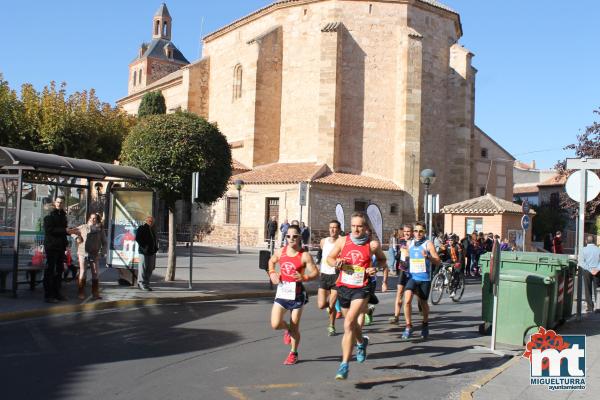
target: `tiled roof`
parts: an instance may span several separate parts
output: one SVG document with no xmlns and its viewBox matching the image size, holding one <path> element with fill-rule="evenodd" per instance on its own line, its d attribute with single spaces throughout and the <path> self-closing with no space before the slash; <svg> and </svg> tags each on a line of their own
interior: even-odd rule
<svg viewBox="0 0 600 400">
<path fill-rule="evenodd" d="M 273 3 L 259 9 L 228 24 L 204 36 L 203 40 L 209 39 L 210 37 L 228 29 L 242 22 L 260 14 L 287 4 L 306 2 L 306 0 L 281 0 L 279 1 L 274 1 Z M 456 11 L 445 5 L 436 0 L 417 0 L 418 2 L 428 4 L 432 6 L 452 13 L 458 15 Z"/>
<path fill-rule="evenodd" d="M 444 206 L 441 212 L 445 214 L 491 214 L 514 213 L 522 213 L 522 209 L 521 205 L 499 198 L 488 193 L 483 196 L 450 205 Z M 534 210 L 530 210 L 529 214 L 535 214 Z"/>
<path fill-rule="evenodd" d="M 245 184 L 269 184 L 298 183 L 304 181 L 311 181 L 320 176 L 329 170 L 325 164 L 306 163 L 276 163 L 259 166 L 247 172 L 235 175 L 235 179 L 239 179 L 243 180 Z"/>
<path fill-rule="evenodd" d="M 250 171 L 251 169 L 246 166 L 238 161 L 234 159 L 232 159 L 232 166 L 233 170 L 246 171 Z"/>
<path fill-rule="evenodd" d="M 532 185 L 528 184 L 526 185 L 521 185 L 523 186 L 515 185 L 513 188 L 513 194 L 521 194 L 538 193 L 539 189 L 537 185 Z"/>
<path fill-rule="evenodd" d="M 182 64 L 189 64 L 189 62 L 181 52 L 172 42 L 165 39 L 153 39 L 148 45 L 147 49 L 141 57 L 136 57 L 133 61 L 149 57 L 151 58 L 174 62 Z M 172 46 L 173 52 L 173 59 L 168 58 L 165 53 L 164 48 L 168 45 Z"/>
<path fill-rule="evenodd" d="M 538 187 L 551 186 L 562 186 L 566 184 L 567 176 L 565 175 L 560 175 L 558 174 L 546 180 L 539 184 L 538 183 Z"/>
<path fill-rule="evenodd" d="M 385 190 L 402 190 L 397 185 L 390 181 L 361 175 L 334 172 L 330 174 L 315 180 L 314 182 L 318 183 L 343 186 L 374 189 Z"/>
<path fill-rule="evenodd" d="M 311 182 L 320 184 L 381 190 L 402 190 L 396 185 L 390 181 L 360 175 L 332 172 L 326 164 L 304 163 L 275 163 L 256 167 L 257 168 L 235 175 L 235 180 L 239 179 L 243 180 L 245 184 L 284 184 L 304 182 Z M 237 162 L 234 160 L 234 169 Z"/>
</svg>

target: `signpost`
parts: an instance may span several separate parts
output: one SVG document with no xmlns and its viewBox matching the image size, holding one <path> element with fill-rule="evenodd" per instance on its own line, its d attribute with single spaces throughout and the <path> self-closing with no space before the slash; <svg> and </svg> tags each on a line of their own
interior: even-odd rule
<svg viewBox="0 0 600 400">
<path fill-rule="evenodd" d="M 189 278 L 188 287 L 191 291 L 192 288 L 193 270 L 193 244 L 194 240 L 193 225 L 193 212 L 194 204 L 196 200 L 199 196 L 200 183 L 199 182 L 199 172 L 194 172 L 192 175 L 192 181 L 190 218 L 190 242 L 189 265 Z"/>
<path fill-rule="evenodd" d="M 298 222 L 302 222 L 303 208 L 303 206 L 306 206 L 307 202 L 307 189 L 308 185 L 307 182 L 300 182 L 299 187 L 299 196 L 300 216 Z"/>
<path fill-rule="evenodd" d="M 529 215 L 525 214 L 522 217 L 521 222 L 521 226 L 523 231 L 522 246 L 523 251 L 525 251 L 526 232 L 529 228 L 530 224 L 530 219 Z"/>
<path fill-rule="evenodd" d="M 425 221 L 424 221 L 427 226 L 429 238 L 431 240 L 433 239 L 432 224 L 433 214 L 438 214 L 440 210 L 439 194 L 427 194 L 425 199 L 424 206 Z"/>
<path fill-rule="evenodd" d="M 579 202 L 578 243 L 577 250 L 579 267 L 582 265 L 583 257 L 582 251 L 584 243 L 585 211 L 585 203 L 598 196 L 597 185 L 598 176 L 590 170 L 595 169 L 600 169 L 600 159 L 588 159 L 584 158 L 578 159 L 568 158 L 566 165 L 567 169 L 578 169 L 578 171 L 571 175 L 579 174 L 572 180 L 576 183 L 569 184 L 570 176 L 566 186 L 567 194 L 573 199 Z M 582 291 L 582 281 L 581 270 L 578 268 L 577 281 L 578 279 L 577 290 L 577 319 L 581 321 Z M 577 179 L 579 183 L 578 191 L 576 186 Z M 591 184 L 592 185 L 588 185 L 588 177 Z"/>
</svg>

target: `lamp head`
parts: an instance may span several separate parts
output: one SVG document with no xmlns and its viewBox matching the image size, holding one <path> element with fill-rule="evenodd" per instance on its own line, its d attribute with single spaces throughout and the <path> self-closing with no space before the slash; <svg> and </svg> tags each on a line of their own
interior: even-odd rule
<svg viewBox="0 0 600 400">
<path fill-rule="evenodd" d="M 240 191 L 242 190 L 244 185 L 244 181 L 240 179 L 238 179 L 234 181 L 234 184 L 237 190 Z"/>
<path fill-rule="evenodd" d="M 434 183 L 436 179 L 436 177 L 435 172 L 431 169 L 425 169 L 421 171 L 420 176 L 420 182 L 426 185 L 430 185 Z"/>
</svg>

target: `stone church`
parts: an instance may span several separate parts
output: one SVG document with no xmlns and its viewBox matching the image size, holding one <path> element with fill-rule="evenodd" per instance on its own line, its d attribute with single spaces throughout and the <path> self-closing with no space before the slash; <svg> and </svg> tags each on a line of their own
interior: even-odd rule
<svg viewBox="0 0 600 400">
<path fill-rule="evenodd" d="M 210 231 L 204 242 L 234 244 L 239 217 L 243 246 L 264 243 L 267 218 L 304 220 L 312 229 L 316 240 L 326 230 L 328 221 L 334 218 L 336 204 L 343 205 L 346 227 L 352 211 L 365 209 L 369 204 L 379 205 L 383 218 L 385 242 L 391 230 L 422 217 L 424 188 L 419 179 L 420 170 L 432 168 L 438 176 L 430 191 L 439 194 L 442 206 L 489 193 L 511 201 L 513 157 L 474 123 L 475 80 L 476 70 L 471 63 L 473 54 L 458 42 L 463 34 L 459 13 L 435 0 L 278 0 L 203 37 L 203 58 L 190 63 L 171 41 L 173 21 L 165 4 L 161 5 L 152 20 L 152 42 L 141 45 L 129 68 L 128 95 L 117 102 L 127 113 L 136 114 L 142 96 L 148 91 L 162 91 L 169 111 L 188 110 L 217 123 L 231 145 L 234 161 L 234 176 L 228 193 L 219 201 L 195 214 L 195 220 Z M 299 206 L 299 183 L 306 182 L 305 207 Z M 233 181 L 243 180 L 240 200 Z M 236 211 L 241 200 L 241 218 Z"/>
</svg>

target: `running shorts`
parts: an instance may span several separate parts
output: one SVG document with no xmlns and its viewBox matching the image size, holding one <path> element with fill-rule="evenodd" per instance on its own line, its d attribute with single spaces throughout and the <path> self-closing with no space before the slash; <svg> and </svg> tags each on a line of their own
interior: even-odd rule
<svg viewBox="0 0 600 400">
<path fill-rule="evenodd" d="M 320 273 L 319 289 L 330 290 L 337 290 L 336 282 L 338 277 L 338 274 L 326 274 Z"/>
<path fill-rule="evenodd" d="M 419 298 L 423 300 L 427 300 L 430 292 L 431 285 L 431 281 L 417 281 L 411 278 L 408 281 L 405 286 L 405 291 L 409 290 L 416 294 Z"/>
<path fill-rule="evenodd" d="M 349 308 L 352 301 L 360 299 L 365 299 L 370 298 L 371 292 L 368 286 L 361 288 L 350 288 L 343 286 L 337 286 L 338 295 L 338 299 L 342 308 Z"/>
</svg>

